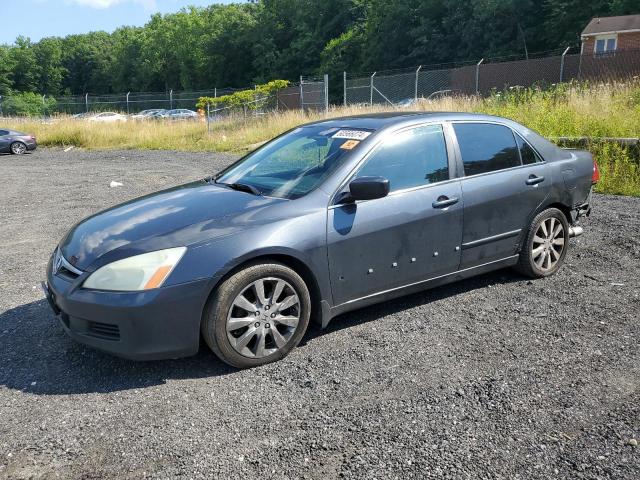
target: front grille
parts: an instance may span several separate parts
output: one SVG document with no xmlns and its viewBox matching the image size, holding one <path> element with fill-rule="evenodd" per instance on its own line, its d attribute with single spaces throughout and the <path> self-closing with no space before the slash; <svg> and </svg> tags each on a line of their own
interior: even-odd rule
<svg viewBox="0 0 640 480">
<path fill-rule="evenodd" d="M 99 338 L 103 339 L 114 340 L 119 340 L 120 338 L 119 326 L 111 324 L 96 322 L 89 321 L 88 330 L 88 335 Z"/>
<path fill-rule="evenodd" d="M 70 281 L 75 280 L 79 275 L 76 273 L 68 269 L 63 266 L 61 266 L 57 272 L 56 275 L 60 276 Z"/>
<path fill-rule="evenodd" d="M 79 277 L 83 272 L 75 267 L 69 262 L 65 259 L 61 252 L 59 247 L 54 254 L 52 268 L 53 266 L 53 273 L 58 276 L 62 277 L 69 281 L 72 281 Z"/>
</svg>

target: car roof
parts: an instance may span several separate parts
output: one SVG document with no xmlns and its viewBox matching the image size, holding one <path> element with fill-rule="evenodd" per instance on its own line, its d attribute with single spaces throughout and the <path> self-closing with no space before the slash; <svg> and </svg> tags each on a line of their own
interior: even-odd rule
<svg viewBox="0 0 640 480">
<path fill-rule="evenodd" d="M 506 119 L 490 115 L 473 113 L 459 112 L 399 112 L 384 112 L 347 116 L 313 122 L 307 124 L 304 126 L 317 125 L 321 125 L 329 127 L 336 127 L 357 128 L 377 130 L 390 126 L 407 122 L 418 121 L 477 120 L 478 121 L 496 121 L 494 120 L 509 121 Z"/>
</svg>

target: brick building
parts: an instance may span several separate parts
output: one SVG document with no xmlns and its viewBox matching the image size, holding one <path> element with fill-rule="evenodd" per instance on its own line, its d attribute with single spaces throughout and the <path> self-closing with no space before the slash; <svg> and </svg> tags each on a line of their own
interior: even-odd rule
<svg viewBox="0 0 640 480">
<path fill-rule="evenodd" d="M 632 15 L 608 17 L 593 18 L 589 23 L 581 34 L 582 46 L 581 53 L 584 55 L 595 55 L 617 52 L 627 50 L 640 50 L 640 14 Z"/>
</svg>

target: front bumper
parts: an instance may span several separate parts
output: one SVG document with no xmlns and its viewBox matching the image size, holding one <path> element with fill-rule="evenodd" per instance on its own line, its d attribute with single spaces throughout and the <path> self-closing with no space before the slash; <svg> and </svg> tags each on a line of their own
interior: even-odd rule
<svg viewBox="0 0 640 480">
<path fill-rule="evenodd" d="M 47 282 L 42 284 L 48 301 L 66 333 L 77 342 L 120 357 L 135 360 L 153 360 L 184 357 L 197 353 L 199 346 L 201 316 L 211 288 L 210 280 L 202 280 L 140 292 L 112 292 L 91 290 L 79 288 L 87 273 L 73 280 L 52 273 L 52 263 L 50 259 L 47 269 Z"/>
</svg>

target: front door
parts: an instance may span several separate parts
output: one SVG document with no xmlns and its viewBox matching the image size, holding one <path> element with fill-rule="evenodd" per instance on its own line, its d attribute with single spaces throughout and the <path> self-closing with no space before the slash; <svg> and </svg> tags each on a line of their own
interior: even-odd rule
<svg viewBox="0 0 640 480">
<path fill-rule="evenodd" d="M 374 150 L 353 178 L 364 176 L 381 176 L 390 180 L 390 194 L 384 198 L 332 206 L 328 210 L 328 254 L 334 305 L 343 303 L 455 271 L 459 266 L 462 231 L 462 201 L 460 181 L 449 177 L 449 159 L 442 127 L 438 124 L 410 128 L 394 135 Z"/>
</svg>

